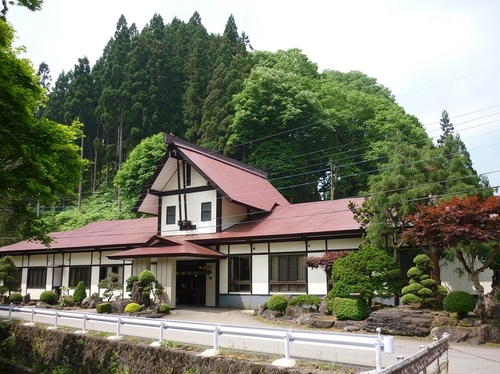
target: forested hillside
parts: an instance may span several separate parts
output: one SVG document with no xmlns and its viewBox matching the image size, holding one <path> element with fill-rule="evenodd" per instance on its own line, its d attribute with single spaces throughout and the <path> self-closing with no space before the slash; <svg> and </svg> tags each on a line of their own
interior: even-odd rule
<svg viewBox="0 0 500 374">
<path fill-rule="evenodd" d="M 142 31 L 122 17 L 118 21 L 115 33 L 104 48 L 101 58 L 92 66 L 84 56 L 73 69 L 58 76 L 45 107 L 37 115 L 68 125 L 78 118 L 83 124 L 83 157 L 91 162 L 83 177 L 83 196 L 89 198 L 97 193 L 113 195 L 113 179 L 131 152 L 143 139 L 163 131 L 268 171 L 270 180 L 291 203 L 353 196 L 369 191 L 369 177 L 378 170 L 396 144 L 406 143 L 418 149 L 434 146 L 417 119 L 397 104 L 390 90 L 361 72 L 318 71 L 318 66 L 298 49 L 273 52 L 253 51 L 248 36 L 239 33 L 234 18 L 230 16 L 222 34 L 209 34 L 203 25 L 199 14 L 195 13 L 187 23 L 175 18 L 168 24 L 156 13 Z M 48 85 L 49 66 L 41 64 L 39 72 L 42 84 Z"/>
</svg>

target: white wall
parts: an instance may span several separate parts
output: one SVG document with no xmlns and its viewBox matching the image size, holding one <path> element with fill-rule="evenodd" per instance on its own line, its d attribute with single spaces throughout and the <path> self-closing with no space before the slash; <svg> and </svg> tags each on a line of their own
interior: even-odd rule
<svg viewBox="0 0 500 374">
<path fill-rule="evenodd" d="M 316 269 L 308 268 L 307 272 L 308 282 L 308 293 L 315 295 L 326 295 L 327 291 L 327 280 L 325 271 L 321 269 Z M 308 255 L 308 257 L 321 257 L 325 253 L 316 253 Z"/>
<path fill-rule="evenodd" d="M 252 258 L 252 294 L 269 294 L 269 274 L 268 255 L 253 255 Z"/>
<path fill-rule="evenodd" d="M 461 278 L 455 271 L 459 266 L 461 269 L 461 265 L 457 259 L 455 262 L 448 262 L 447 264 L 443 261 L 441 261 L 441 275 L 442 285 L 450 291 L 464 291 L 474 295 L 477 294 L 472 282 L 466 273 Z M 484 288 L 484 292 L 487 293 L 491 292 L 492 274 L 493 276 L 492 270 L 488 269 L 485 272 L 481 273 L 479 279 L 481 284 Z M 478 262 L 476 262 L 476 269 L 482 265 Z"/>
</svg>

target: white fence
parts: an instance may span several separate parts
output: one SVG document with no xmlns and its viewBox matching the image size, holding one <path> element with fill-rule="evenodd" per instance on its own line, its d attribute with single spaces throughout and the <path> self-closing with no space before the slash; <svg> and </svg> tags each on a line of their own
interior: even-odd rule
<svg viewBox="0 0 500 374">
<path fill-rule="evenodd" d="M 46 309 L 16 307 L 12 306 L 0 306 L 0 310 L 8 311 L 8 319 L 12 318 L 14 313 L 24 314 L 33 324 L 35 315 L 53 316 L 54 320 L 53 327 L 57 328 L 60 319 L 82 320 L 82 329 L 75 332 L 81 334 L 87 332 L 87 321 L 96 321 L 116 324 L 116 335 L 109 338 L 114 339 L 121 337 L 121 325 L 129 325 L 158 328 L 159 341 L 152 344 L 157 345 L 164 340 L 164 330 L 169 329 L 198 333 L 213 334 L 213 351 L 217 352 L 219 348 L 219 336 L 226 336 L 254 338 L 267 340 L 282 341 L 285 346 L 285 359 L 277 360 L 272 364 L 283 366 L 292 366 L 290 356 L 290 343 L 311 344 L 348 349 L 367 350 L 375 352 L 376 372 L 382 371 L 381 352 L 394 353 L 394 337 L 380 335 L 380 328 L 377 335 L 320 332 L 303 330 L 292 330 L 235 326 L 227 325 L 174 321 L 162 318 L 154 319 L 148 318 L 126 317 L 93 313 L 83 313 Z"/>
</svg>

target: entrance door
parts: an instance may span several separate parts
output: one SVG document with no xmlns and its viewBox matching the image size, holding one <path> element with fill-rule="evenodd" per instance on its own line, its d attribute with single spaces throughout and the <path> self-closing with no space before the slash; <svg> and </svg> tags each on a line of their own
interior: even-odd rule
<svg viewBox="0 0 500 374">
<path fill-rule="evenodd" d="M 176 291 L 177 299 L 177 305 L 180 306 L 184 305 L 195 306 L 205 306 L 206 300 L 206 278 L 207 270 L 205 261 L 177 261 Z"/>
</svg>

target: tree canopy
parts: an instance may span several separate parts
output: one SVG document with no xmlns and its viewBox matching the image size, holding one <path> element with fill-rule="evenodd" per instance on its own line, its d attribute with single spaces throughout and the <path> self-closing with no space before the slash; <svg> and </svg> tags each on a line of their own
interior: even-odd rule
<svg viewBox="0 0 500 374">
<path fill-rule="evenodd" d="M 79 154 L 79 147 L 73 142 L 81 136 L 80 124 L 75 122 L 68 126 L 56 123 L 46 118 L 36 119 L 35 113 L 45 98 L 45 93 L 38 83 L 38 78 L 28 60 L 19 58 L 16 51 L 12 49 L 13 30 L 5 21 L 0 20 L 0 78 L 2 82 L 0 88 L 0 142 L 2 146 L 0 150 L 0 221 L 2 237 L 12 237 L 25 239 L 36 238 L 46 243 L 50 240 L 45 235 L 46 229 L 33 208 L 37 203 L 50 205 L 61 196 L 71 196 L 80 179 L 80 174 L 84 163 Z"/>
</svg>

